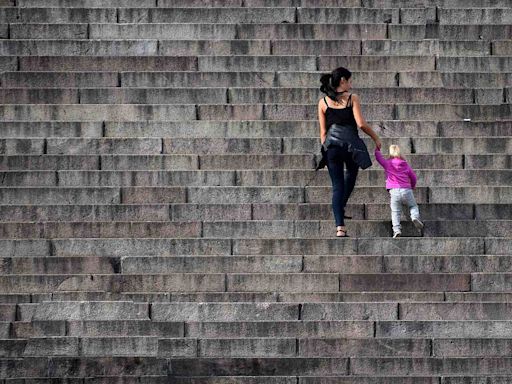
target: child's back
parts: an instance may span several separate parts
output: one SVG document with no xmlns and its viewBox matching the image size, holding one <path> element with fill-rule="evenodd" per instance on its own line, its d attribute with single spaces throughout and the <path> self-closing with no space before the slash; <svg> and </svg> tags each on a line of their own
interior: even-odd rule
<svg viewBox="0 0 512 384">
<path fill-rule="evenodd" d="M 377 148 L 375 152 L 376 159 L 384 169 L 386 174 L 386 189 L 399 188 L 406 188 L 415 189 L 417 178 L 414 172 L 407 162 L 407 161 L 400 157 L 392 157 L 386 160 Z"/>
<path fill-rule="evenodd" d="M 419 209 L 414 197 L 412 190 L 416 185 L 417 179 L 416 175 L 405 159 L 400 156 L 400 151 L 399 147 L 395 145 L 390 145 L 390 159 L 384 158 L 379 149 L 375 149 L 375 155 L 377 160 L 385 170 L 386 176 L 386 187 L 390 194 L 390 205 L 392 213 L 393 238 L 401 237 L 401 227 L 400 223 L 401 209 L 401 205 L 405 204 L 409 207 L 412 221 L 417 228 L 423 228 L 423 224 L 419 217 Z"/>
</svg>

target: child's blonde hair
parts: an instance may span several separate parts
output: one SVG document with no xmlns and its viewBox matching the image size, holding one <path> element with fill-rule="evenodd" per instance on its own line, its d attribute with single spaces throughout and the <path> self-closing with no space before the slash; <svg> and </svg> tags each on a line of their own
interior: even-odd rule
<svg viewBox="0 0 512 384">
<path fill-rule="evenodd" d="M 399 158 L 403 157 L 401 155 L 400 147 L 397 145 L 390 145 L 389 150 L 389 154 L 390 158 Z"/>
</svg>

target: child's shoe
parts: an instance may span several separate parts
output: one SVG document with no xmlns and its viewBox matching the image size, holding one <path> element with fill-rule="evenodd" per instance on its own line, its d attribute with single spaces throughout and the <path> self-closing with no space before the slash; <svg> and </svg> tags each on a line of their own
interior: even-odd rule
<svg viewBox="0 0 512 384">
<path fill-rule="evenodd" d="M 396 232 L 393 234 L 393 238 L 400 238 L 401 236 L 401 232 Z"/>
<path fill-rule="evenodd" d="M 416 218 L 415 217 L 412 221 L 414 225 L 417 229 L 423 229 L 424 225 L 422 221 L 419 220 L 421 219 Z"/>
</svg>

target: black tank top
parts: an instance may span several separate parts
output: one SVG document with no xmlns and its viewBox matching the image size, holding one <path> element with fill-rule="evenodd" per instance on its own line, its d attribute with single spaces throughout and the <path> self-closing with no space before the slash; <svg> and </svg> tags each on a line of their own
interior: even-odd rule
<svg viewBox="0 0 512 384">
<path fill-rule="evenodd" d="M 328 129 L 332 124 L 349 125 L 357 128 L 357 124 L 354 117 L 353 112 L 351 98 L 352 94 L 350 94 L 345 108 L 330 108 L 324 96 L 324 101 L 327 107 L 325 112 L 326 122 L 326 128 Z"/>
</svg>

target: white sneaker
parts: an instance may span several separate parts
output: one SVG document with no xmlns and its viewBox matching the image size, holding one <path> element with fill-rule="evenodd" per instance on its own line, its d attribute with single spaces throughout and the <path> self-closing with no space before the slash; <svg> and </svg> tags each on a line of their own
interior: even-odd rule
<svg viewBox="0 0 512 384">
<path fill-rule="evenodd" d="M 396 232 L 393 234 L 393 238 L 399 238 L 401 237 L 401 233 L 400 232 Z"/>
<path fill-rule="evenodd" d="M 412 220 L 413 223 L 416 228 L 421 230 L 422 228 L 423 230 L 424 225 L 422 221 L 419 220 L 421 219 L 416 218 Z"/>
</svg>

